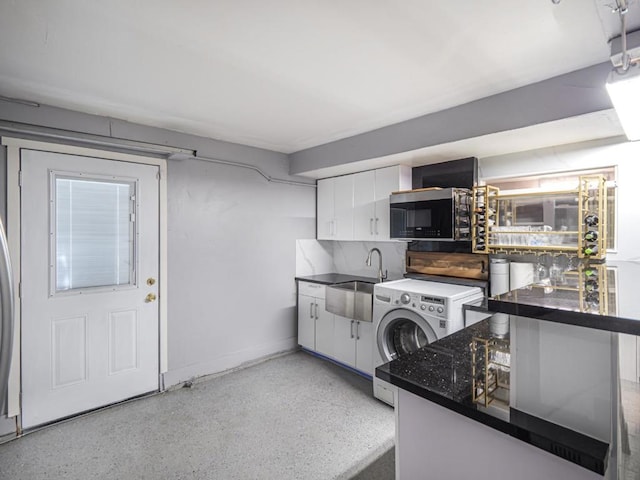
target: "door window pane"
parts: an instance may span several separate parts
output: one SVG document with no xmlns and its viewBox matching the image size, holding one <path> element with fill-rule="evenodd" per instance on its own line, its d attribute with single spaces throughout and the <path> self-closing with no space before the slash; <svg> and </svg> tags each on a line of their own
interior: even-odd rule
<svg viewBox="0 0 640 480">
<path fill-rule="evenodd" d="M 129 182 L 55 176 L 54 187 L 55 222 L 54 233 L 56 291 L 93 287 L 133 284 L 135 240 L 135 182 Z"/>
</svg>

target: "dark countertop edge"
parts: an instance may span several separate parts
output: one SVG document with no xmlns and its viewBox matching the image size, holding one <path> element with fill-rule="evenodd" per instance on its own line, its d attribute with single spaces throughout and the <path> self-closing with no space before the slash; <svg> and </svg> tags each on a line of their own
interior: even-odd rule
<svg viewBox="0 0 640 480">
<path fill-rule="evenodd" d="M 550 307 L 505 301 L 489 298 L 488 301 L 488 309 L 493 312 L 515 315 L 588 328 L 635 335 L 640 335 L 640 321 L 605 315 L 599 315 L 576 311 L 559 309 L 554 307 Z"/>
<path fill-rule="evenodd" d="M 413 272 L 408 272 L 404 274 L 404 278 L 410 278 L 429 281 L 467 286 L 475 286 L 481 288 L 485 291 L 485 295 L 487 294 L 488 284 L 489 284 L 488 280 L 472 279 L 440 275 L 425 274 Z"/>
<path fill-rule="evenodd" d="M 479 303 L 466 303 L 462 305 L 463 311 L 468 311 L 466 310 L 486 313 L 498 313 L 496 312 L 490 312 L 488 308 L 487 301 L 486 297 Z"/>
<path fill-rule="evenodd" d="M 338 283 L 343 283 L 353 281 L 360 281 L 370 283 L 379 283 L 377 278 L 346 274 L 336 273 L 327 273 L 325 274 L 321 274 L 306 276 L 296 276 L 295 281 L 302 281 L 327 285 L 330 285 Z"/>
<path fill-rule="evenodd" d="M 529 415 L 523 412 L 511 409 L 523 422 L 538 428 L 547 428 L 546 433 L 528 429 L 500 419 L 470 407 L 431 391 L 426 388 L 380 369 L 376 367 L 375 376 L 409 392 L 480 423 L 541 449 L 598 474 L 604 475 L 607 467 L 609 445 L 574 431 Z M 575 452 L 587 461 L 582 463 L 574 461 L 575 456 L 569 454 L 567 458 L 558 454 L 555 447 L 559 446 L 565 451 Z M 572 439 L 571 445 L 559 442 L 558 437 Z M 587 447 L 579 450 L 575 446 L 576 444 Z"/>
</svg>

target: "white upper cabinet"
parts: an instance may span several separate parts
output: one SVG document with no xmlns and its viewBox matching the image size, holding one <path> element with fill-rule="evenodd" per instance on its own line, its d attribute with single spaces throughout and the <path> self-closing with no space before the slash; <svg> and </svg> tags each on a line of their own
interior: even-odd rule
<svg viewBox="0 0 640 480">
<path fill-rule="evenodd" d="M 375 199 L 376 171 L 367 171 L 358 173 L 353 175 L 354 179 L 354 239 L 373 239 L 375 236 L 375 219 L 376 215 L 375 210 Z"/>
<path fill-rule="evenodd" d="M 335 213 L 334 202 L 334 178 L 330 178 L 317 181 L 317 239 L 333 239 L 334 211 Z"/>
<path fill-rule="evenodd" d="M 390 210 L 389 197 L 392 192 L 407 190 L 412 189 L 411 167 L 401 165 L 375 170 L 375 218 L 374 225 L 375 239 L 379 241 L 390 240 Z"/>
<path fill-rule="evenodd" d="M 354 240 L 354 235 L 353 226 L 354 222 L 353 205 L 353 196 L 354 192 L 353 183 L 353 175 L 345 175 L 347 176 L 335 177 L 334 181 L 334 234 L 332 238 L 335 240 Z"/>
<path fill-rule="evenodd" d="M 411 167 L 401 165 L 321 180 L 318 181 L 318 197 L 317 238 L 335 240 L 381 241 L 389 240 L 389 196 L 392 192 L 411 189 Z"/>
<path fill-rule="evenodd" d="M 353 184 L 353 175 L 348 175 L 344 176 L 336 177 L 326 179 L 318 180 L 317 199 L 317 238 L 328 240 L 353 240 L 353 195 L 354 191 Z"/>
</svg>

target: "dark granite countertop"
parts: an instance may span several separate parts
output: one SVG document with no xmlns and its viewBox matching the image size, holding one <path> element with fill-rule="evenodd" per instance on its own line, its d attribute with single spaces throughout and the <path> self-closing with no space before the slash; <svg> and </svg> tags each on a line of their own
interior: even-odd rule
<svg viewBox="0 0 640 480">
<path fill-rule="evenodd" d="M 328 273 L 326 274 L 322 274 L 307 276 L 299 276 L 294 278 L 298 281 L 303 281 L 322 284 L 329 285 L 354 281 L 359 281 L 371 283 L 378 283 L 377 278 L 337 273 Z"/>
<path fill-rule="evenodd" d="M 376 376 L 396 386 L 516 438 L 555 454 L 597 473 L 604 474 L 608 461 L 609 444 L 526 412 L 510 407 L 508 403 L 498 407 L 491 405 L 487 408 L 473 402 L 472 393 L 472 354 L 470 346 L 474 337 L 487 339 L 495 338 L 490 331 L 490 319 L 486 319 L 430 344 L 411 354 L 403 356 L 391 362 L 376 368 Z M 508 334 L 504 339 L 508 346 L 509 340 Z"/>
<path fill-rule="evenodd" d="M 533 285 L 508 292 L 488 299 L 488 309 L 493 312 L 499 312 L 601 330 L 640 335 L 640 303 L 635 286 L 640 279 L 640 262 L 617 262 L 613 261 L 593 268 L 600 268 L 599 276 L 605 277 L 603 296 L 593 295 L 597 303 L 589 303 L 589 294 L 583 286 L 578 286 L 578 282 L 584 282 L 584 278 L 580 278 L 573 289 L 567 289 L 563 286 L 556 288 Z"/>
<path fill-rule="evenodd" d="M 473 402 L 472 361 L 471 344 L 473 337 L 492 338 L 489 318 L 424 347 L 415 353 L 401 357 L 376 369 L 376 376 L 394 385 L 514 437 L 562 457 L 600 474 L 604 474 L 611 451 L 606 430 L 619 421 L 614 412 L 625 410 L 620 398 L 612 394 L 621 384 L 617 363 L 617 342 L 610 332 L 640 335 L 640 299 L 636 286 L 640 277 L 640 262 L 609 262 L 597 265 L 582 264 L 574 271 L 567 271 L 566 282 L 560 285 L 533 285 L 490 298 L 481 304 L 465 307 L 469 310 L 496 312 L 500 315 L 508 314 L 511 327 L 510 351 L 511 359 L 510 382 L 518 382 L 518 388 L 507 388 L 506 403 L 485 407 Z M 589 404 L 589 408 L 581 410 L 583 401 Z M 626 427 L 616 426 L 624 433 Z M 591 282 L 597 280 L 595 290 Z"/>
</svg>

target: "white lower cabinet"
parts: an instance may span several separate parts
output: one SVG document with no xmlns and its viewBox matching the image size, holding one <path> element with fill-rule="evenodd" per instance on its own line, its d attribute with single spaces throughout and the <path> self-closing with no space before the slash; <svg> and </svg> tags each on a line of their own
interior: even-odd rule
<svg viewBox="0 0 640 480">
<path fill-rule="evenodd" d="M 324 355 L 332 357 L 334 352 L 333 340 L 334 330 L 334 315 L 325 310 L 325 299 L 316 298 L 315 315 L 315 351 L 316 351 Z"/>
<path fill-rule="evenodd" d="M 356 369 L 357 369 L 373 376 L 373 349 L 374 345 L 373 332 L 373 322 L 368 322 L 358 321 L 356 325 Z"/>
<path fill-rule="evenodd" d="M 373 375 L 373 326 L 371 322 L 366 322 L 354 320 L 337 315 L 334 315 L 334 358 L 340 362 L 370 375 Z"/>
<path fill-rule="evenodd" d="M 298 300 L 298 344 L 303 347 L 313 350 L 315 350 L 315 318 L 314 313 L 316 298 L 303 295 L 299 295 Z"/>
<path fill-rule="evenodd" d="M 354 331 L 356 321 L 348 318 L 337 315 L 334 315 L 334 333 L 333 337 L 334 349 L 334 358 L 340 362 L 355 368 L 356 361 L 355 340 L 355 335 Z"/>
<path fill-rule="evenodd" d="M 328 356 L 333 356 L 334 315 L 325 310 L 325 300 L 322 298 L 311 297 L 303 295 L 299 295 L 298 306 L 298 344 L 310 350 L 313 350 Z"/>
<path fill-rule="evenodd" d="M 336 360 L 341 363 L 365 373 L 373 376 L 373 323 L 354 320 L 333 314 L 325 310 L 325 285 L 306 282 L 298 282 L 298 344 L 305 348 Z"/>
<path fill-rule="evenodd" d="M 327 339 L 332 338 L 333 326 L 333 315 L 325 310 L 325 285 L 308 282 L 298 282 L 298 343 L 305 348 L 316 351 L 322 351 L 318 348 L 328 351 L 333 350 Z"/>
</svg>

